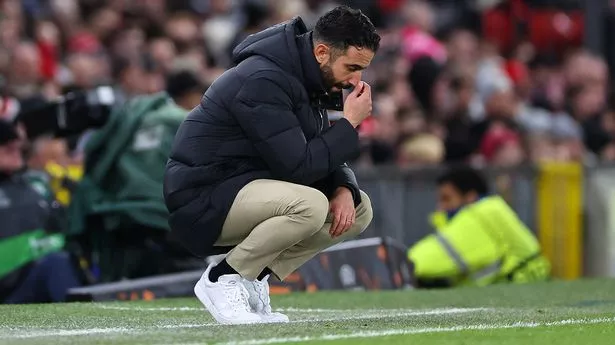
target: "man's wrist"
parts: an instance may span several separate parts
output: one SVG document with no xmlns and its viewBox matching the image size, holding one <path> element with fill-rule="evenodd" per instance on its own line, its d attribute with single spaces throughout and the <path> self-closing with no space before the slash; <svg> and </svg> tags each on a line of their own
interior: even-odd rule
<svg viewBox="0 0 615 345">
<path fill-rule="evenodd" d="M 344 186 L 340 186 L 336 188 L 334 192 L 334 196 L 337 196 L 341 194 L 348 193 L 352 196 L 352 189 L 351 191 L 350 187 Z"/>
<path fill-rule="evenodd" d="M 345 116 L 343 118 L 347 120 L 348 122 L 352 127 L 357 128 L 360 124 L 360 122 L 358 123 L 353 122 L 351 119 Z"/>
</svg>

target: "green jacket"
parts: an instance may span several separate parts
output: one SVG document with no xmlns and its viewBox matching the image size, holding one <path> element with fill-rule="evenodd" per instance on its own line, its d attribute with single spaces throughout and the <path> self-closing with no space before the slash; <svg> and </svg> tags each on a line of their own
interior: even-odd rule
<svg viewBox="0 0 615 345">
<path fill-rule="evenodd" d="M 502 282 L 513 282 L 518 283 L 547 280 L 550 273 L 550 263 L 541 253 L 539 244 L 536 238 L 500 196 L 490 196 L 465 207 L 449 220 L 441 215 L 433 219 L 437 229 L 435 233 L 424 238 L 410 248 L 408 255 L 415 265 L 415 275 L 418 280 L 447 280 L 453 285 L 475 285 L 482 286 Z"/>
<path fill-rule="evenodd" d="M 105 230 L 110 231 L 140 226 L 169 231 L 167 222 L 168 214 L 163 197 L 162 186 L 165 167 L 177 129 L 188 112 L 176 105 L 165 92 L 155 95 L 138 97 L 128 102 L 112 114 L 107 124 L 92 135 L 85 147 L 86 165 L 82 182 L 74 194 L 70 209 L 71 221 L 69 234 L 79 234 L 86 230 L 85 220 L 87 216 L 100 216 Z"/>
</svg>

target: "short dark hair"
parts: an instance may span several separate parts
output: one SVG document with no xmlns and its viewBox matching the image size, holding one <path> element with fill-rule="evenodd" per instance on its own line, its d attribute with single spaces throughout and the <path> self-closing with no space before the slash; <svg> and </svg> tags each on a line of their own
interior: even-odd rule
<svg viewBox="0 0 615 345">
<path fill-rule="evenodd" d="M 195 92 L 204 93 L 208 88 L 206 84 L 200 80 L 198 76 L 194 73 L 188 70 L 179 70 L 167 75 L 166 82 L 167 86 L 166 91 L 173 99 L 177 99 L 186 95 L 191 92 Z"/>
<path fill-rule="evenodd" d="M 315 42 L 321 42 L 332 46 L 345 52 L 351 46 L 359 48 L 366 48 L 375 52 L 379 49 L 380 43 L 380 36 L 377 34 L 376 29 L 370 19 L 359 10 L 351 8 L 347 6 L 338 6 L 320 17 L 313 31 L 313 38 Z"/>
<path fill-rule="evenodd" d="M 464 166 L 452 168 L 438 178 L 437 182 L 438 186 L 448 183 L 452 184 L 456 188 L 464 195 L 473 191 L 480 195 L 485 195 L 489 193 L 489 188 L 486 179 L 481 172 L 470 167 Z"/>
</svg>

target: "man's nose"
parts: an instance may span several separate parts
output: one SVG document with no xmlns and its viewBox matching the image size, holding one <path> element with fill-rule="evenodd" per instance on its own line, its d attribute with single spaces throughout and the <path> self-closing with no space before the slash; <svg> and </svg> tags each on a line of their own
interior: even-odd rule
<svg viewBox="0 0 615 345">
<path fill-rule="evenodd" d="M 356 85 L 360 82 L 362 77 L 362 73 L 361 71 L 357 71 L 352 74 L 349 80 L 349 83 L 353 84 L 351 85 Z"/>
</svg>

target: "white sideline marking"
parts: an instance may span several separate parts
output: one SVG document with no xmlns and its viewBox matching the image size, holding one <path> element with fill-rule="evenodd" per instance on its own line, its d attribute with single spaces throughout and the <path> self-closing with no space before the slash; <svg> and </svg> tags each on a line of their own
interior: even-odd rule
<svg viewBox="0 0 615 345">
<path fill-rule="evenodd" d="M 296 320 L 291 320 L 291 323 L 318 322 L 331 321 L 367 320 L 372 319 L 377 319 L 397 317 L 419 316 L 442 315 L 478 312 L 492 310 L 487 308 L 451 308 L 447 309 L 415 310 L 407 309 L 379 310 L 375 309 L 369 310 L 351 310 L 355 315 L 344 315 L 340 316 L 323 318 L 316 316 L 313 318 L 307 318 Z"/>
<path fill-rule="evenodd" d="M 78 329 L 70 330 L 59 330 L 49 329 L 51 330 L 22 328 L 16 329 L 7 329 L 12 332 L 19 331 L 25 332 L 21 334 L 10 334 L 6 335 L 0 334 L 0 339 L 21 339 L 47 337 L 62 337 L 88 335 L 105 334 L 135 334 L 161 328 L 166 329 L 196 328 L 214 326 L 218 326 L 218 323 L 209 323 L 205 324 L 190 324 L 168 325 L 161 325 L 153 327 L 143 328 L 129 328 L 123 327 L 101 328 Z"/>
<path fill-rule="evenodd" d="M 193 307 L 128 307 L 124 306 L 100 305 L 92 304 L 96 308 L 108 310 L 135 311 L 149 311 L 153 312 L 166 311 L 203 311 L 205 308 Z M 278 308 L 274 311 L 283 312 L 310 313 L 335 313 L 373 311 L 382 311 L 382 309 L 323 309 L 305 308 L 307 309 L 299 308 Z M 394 310 L 393 308 L 388 310 Z"/>
<path fill-rule="evenodd" d="M 419 310 L 407 309 L 338 309 L 300 308 L 291 308 L 277 308 L 273 311 L 292 313 L 381 313 L 394 313 L 394 316 L 400 316 L 405 315 L 408 313 L 420 313 L 417 315 L 428 315 L 442 313 L 450 313 L 467 312 L 484 311 L 489 309 L 481 308 L 451 308 Z M 96 308 L 108 310 L 135 311 L 148 311 L 152 312 L 167 311 L 197 311 L 202 312 L 206 309 L 197 307 L 130 307 L 106 305 L 94 305 Z"/>
<path fill-rule="evenodd" d="M 103 305 L 98 305 L 94 304 L 91 306 L 101 309 L 112 310 L 135 311 L 150 311 L 154 312 L 163 311 L 203 311 L 205 308 L 191 307 L 125 307 L 121 306 Z"/>
<path fill-rule="evenodd" d="M 4 328 L 0 327 L 0 331 L 7 330 L 11 331 L 11 334 L 4 334 L 0 333 L 0 339 L 18 339 L 48 337 L 63 337 L 84 335 L 105 334 L 116 334 L 120 333 L 129 334 L 134 334 L 162 328 L 167 329 L 177 329 L 222 326 L 216 323 L 205 323 L 203 324 L 173 324 L 139 328 L 116 327 L 110 328 L 97 328 L 68 330 L 17 328 Z M 421 316 L 436 315 L 440 315 L 477 312 L 489 310 L 484 308 L 452 308 L 450 309 L 436 309 L 420 310 L 402 309 L 380 310 L 376 309 L 366 310 L 351 310 L 355 315 L 342 316 L 326 318 L 311 317 L 290 321 L 292 323 L 320 322 L 377 319 L 388 317 Z M 24 333 L 13 333 L 17 331 L 21 331 Z"/>
<path fill-rule="evenodd" d="M 273 310 L 279 312 L 304 313 L 344 313 L 367 312 L 409 311 L 409 309 L 330 309 L 308 308 L 294 308 L 277 308 Z M 201 307 L 131 307 L 107 305 L 99 305 L 93 304 L 94 308 L 109 310 L 132 311 L 148 311 L 152 312 L 167 311 L 204 311 L 205 309 Z"/>
<path fill-rule="evenodd" d="M 615 318 L 600 318 L 598 319 L 571 319 L 546 323 L 532 322 L 528 323 L 522 322 L 511 324 L 491 325 L 485 324 L 462 326 L 427 328 L 403 329 L 393 329 L 378 331 L 372 331 L 358 332 L 350 334 L 330 334 L 318 336 L 313 336 L 263 339 L 218 343 L 215 345 L 263 345 L 312 341 L 320 341 L 378 337 L 400 335 L 412 335 L 428 333 L 440 333 L 466 331 L 480 331 L 506 329 L 531 328 L 544 327 L 555 327 L 569 325 L 585 325 L 607 323 L 611 323 L 615 322 Z"/>
</svg>

